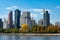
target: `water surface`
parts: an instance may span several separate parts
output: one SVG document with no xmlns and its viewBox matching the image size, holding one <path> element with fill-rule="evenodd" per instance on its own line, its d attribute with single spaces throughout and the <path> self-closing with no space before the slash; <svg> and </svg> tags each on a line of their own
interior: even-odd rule
<svg viewBox="0 0 60 40">
<path fill-rule="evenodd" d="M 60 36 L 0 36 L 0 40 L 60 40 Z"/>
</svg>

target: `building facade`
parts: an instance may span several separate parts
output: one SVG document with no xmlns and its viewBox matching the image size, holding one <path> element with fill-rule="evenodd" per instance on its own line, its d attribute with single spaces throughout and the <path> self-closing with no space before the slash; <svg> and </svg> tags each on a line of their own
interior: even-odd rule
<svg viewBox="0 0 60 40">
<path fill-rule="evenodd" d="M 3 27 L 4 29 L 8 29 L 8 20 L 4 18 Z"/>
<path fill-rule="evenodd" d="M 43 15 L 43 26 L 48 27 L 50 24 L 50 16 L 48 12 L 48 11 L 43 10 L 44 14 Z"/>
<path fill-rule="evenodd" d="M 32 21 L 32 27 L 37 25 L 36 21 L 32 18 L 31 23 Z"/>
<path fill-rule="evenodd" d="M 31 25 L 31 21 L 30 12 L 26 11 L 24 11 L 21 17 L 20 22 L 21 27 L 23 24 L 27 24 L 29 27 L 29 28 L 33 27 Z"/>
<path fill-rule="evenodd" d="M 15 22 L 14 27 L 18 29 L 20 28 L 20 15 L 21 11 L 18 9 L 16 9 L 15 12 L 15 21 L 14 19 Z"/>
<path fill-rule="evenodd" d="M 0 28 L 3 28 L 3 22 L 1 18 L 0 21 Z"/>
<path fill-rule="evenodd" d="M 40 19 L 38 22 L 38 26 L 43 26 L 43 19 Z"/>
<path fill-rule="evenodd" d="M 8 27 L 9 29 L 13 28 L 13 19 L 12 12 L 11 10 L 8 16 Z"/>
</svg>

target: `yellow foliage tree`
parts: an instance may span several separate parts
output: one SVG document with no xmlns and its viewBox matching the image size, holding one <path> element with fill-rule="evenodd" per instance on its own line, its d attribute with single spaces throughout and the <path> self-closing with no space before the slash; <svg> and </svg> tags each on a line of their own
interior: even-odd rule
<svg viewBox="0 0 60 40">
<path fill-rule="evenodd" d="M 56 26 L 48 26 L 47 31 L 50 33 L 57 33 L 58 31 L 58 27 Z"/>
<path fill-rule="evenodd" d="M 27 24 L 22 24 L 21 31 L 22 32 L 29 32 L 29 28 Z"/>
</svg>

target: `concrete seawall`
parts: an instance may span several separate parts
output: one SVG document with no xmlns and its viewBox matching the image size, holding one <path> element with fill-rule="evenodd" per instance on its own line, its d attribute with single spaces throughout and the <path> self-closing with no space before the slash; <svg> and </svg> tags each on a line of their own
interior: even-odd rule
<svg viewBox="0 0 60 40">
<path fill-rule="evenodd" d="M 0 36 L 7 36 L 5 35 L 10 36 L 60 36 L 60 33 L 55 33 L 57 34 L 53 33 L 55 34 L 46 34 L 42 33 L 44 34 L 40 34 L 28 33 L 0 33 Z"/>
</svg>

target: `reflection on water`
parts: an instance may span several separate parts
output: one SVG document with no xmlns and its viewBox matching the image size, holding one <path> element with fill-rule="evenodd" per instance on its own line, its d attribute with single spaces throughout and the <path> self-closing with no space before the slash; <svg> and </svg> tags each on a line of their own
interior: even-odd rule
<svg viewBox="0 0 60 40">
<path fill-rule="evenodd" d="M 60 36 L 0 36 L 0 40 L 60 40 Z"/>
</svg>

